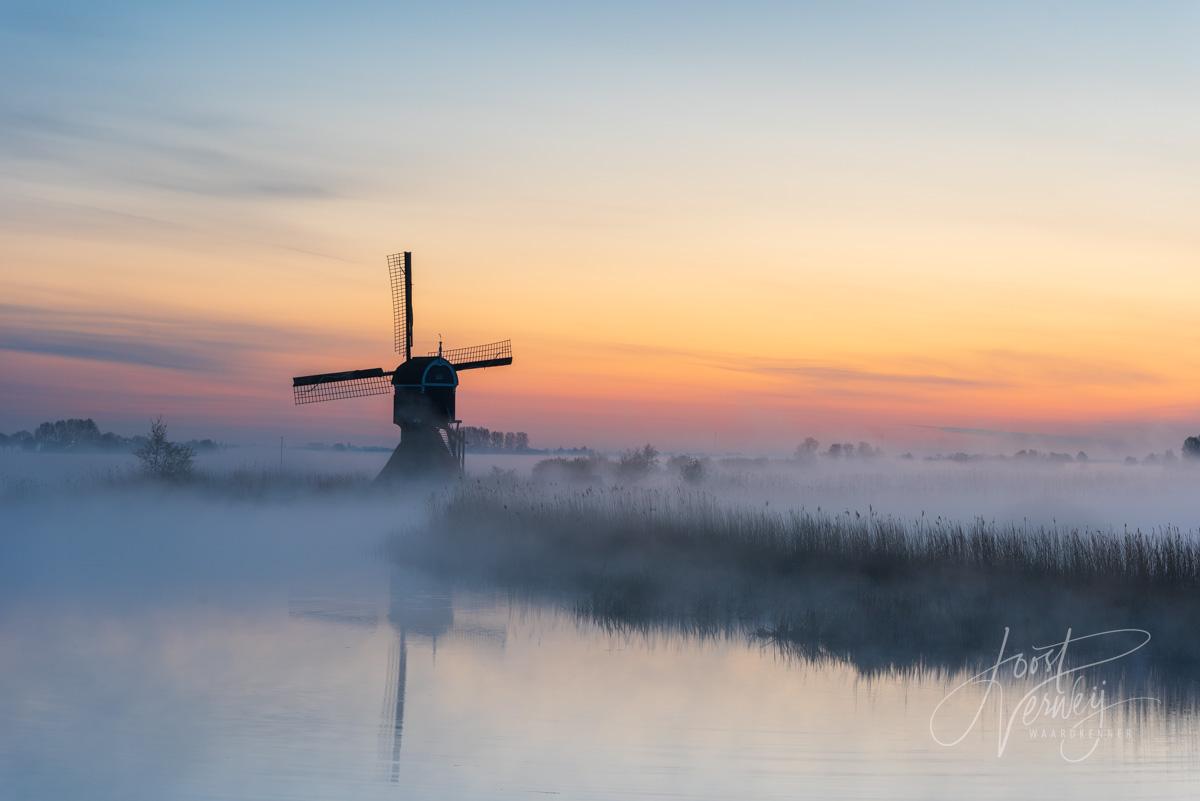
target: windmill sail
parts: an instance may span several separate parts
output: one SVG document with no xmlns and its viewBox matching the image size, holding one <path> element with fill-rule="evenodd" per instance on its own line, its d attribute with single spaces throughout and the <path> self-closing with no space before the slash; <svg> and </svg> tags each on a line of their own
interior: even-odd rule
<svg viewBox="0 0 1200 801">
<path fill-rule="evenodd" d="M 440 356 L 450 362 L 454 367 L 458 371 L 508 365 L 512 364 L 512 358 L 511 339 L 488 344 L 447 350 L 440 353 L 431 351 L 430 356 Z"/>
<path fill-rule="evenodd" d="M 386 372 L 381 368 L 367 369 L 297 377 L 293 379 L 295 405 L 347 398 L 393 393 L 392 372 Z"/>
<path fill-rule="evenodd" d="M 387 258 L 393 306 L 394 336 L 394 347 L 396 352 L 403 355 L 406 361 L 411 358 L 413 334 L 413 322 L 411 252 L 390 254 Z"/>
</svg>

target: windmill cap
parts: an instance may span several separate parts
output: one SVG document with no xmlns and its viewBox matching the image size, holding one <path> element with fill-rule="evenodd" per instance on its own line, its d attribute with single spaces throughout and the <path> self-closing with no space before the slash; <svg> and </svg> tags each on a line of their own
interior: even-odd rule
<svg viewBox="0 0 1200 801">
<path fill-rule="evenodd" d="M 417 386 L 429 384 L 455 386 L 458 382 L 457 375 L 451 363 L 443 358 L 435 356 L 426 356 L 422 357 L 414 357 L 397 367 L 394 373 L 392 383 L 399 386 Z M 444 367 L 447 372 L 443 373 L 437 367 Z"/>
</svg>

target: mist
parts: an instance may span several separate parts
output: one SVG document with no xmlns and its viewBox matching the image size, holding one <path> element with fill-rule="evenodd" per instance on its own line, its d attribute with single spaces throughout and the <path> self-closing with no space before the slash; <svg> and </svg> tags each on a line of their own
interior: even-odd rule
<svg viewBox="0 0 1200 801">
<path fill-rule="evenodd" d="M 464 667 L 494 677 L 498 661 L 562 632 L 546 620 L 573 620 L 570 638 L 628 653 L 642 671 L 660 659 L 746 649 L 776 670 L 842 674 L 882 687 L 944 683 L 985 666 L 1006 628 L 1021 642 L 1046 642 L 1067 628 L 1153 627 L 1156 649 L 1095 674 L 1125 695 L 1162 701 L 1132 706 L 1119 719 L 1156 730 L 1184 725 L 1199 708 L 1193 674 L 1200 659 L 1186 622 L 1194 618 L 1198 472 L 1187 465 L 960 463 L 896 459 L 698 460 L 659 458 L 632 468 L 618 455 L 593 459 L 588 481 L 542 456 L 469 456 L 467 475 L 457 481 L 382 488 L 372 482 L 387 453 L 231 448 L 199 454 L 190 481 L 150 481 L 127 455 L 0 452 L 0 665 L 7 678 L 0 716 L 25 722 L 0 739 L 0 771 L 31 791 L 75 795 L 104 774 L 96 799 L 181 797 L 180 775 L 198 760 L 223 767 L 193 779 L 217 796 L 232 786 L 287 787 L 290 798 L 322 798 L 322 788 L 304 783 L 289 752 L 272 751 L 273 737 L 300 737 L 311 745 L 293 758 L 331 777 L 365 769 L 361 721 L 385 699 L 380 767 L 385 776 L 423 775 L 427 790 L 455 780 L 422 772 L 439 763 L 427 748 L 456 753 L 421 698 Z M 1086 536 L 1174 559 L 1171 574 L 1117 572 Z M 439 695 L 437 711 L 484 727 L 495 701 L 478 696 L 468 710 Z M 704 682 L 710 670 L 688 657 L 661 677 L 672 684 Z M 105 733 L 97 756 L 60 760 L 59 748 L 91 748 L 63 730 Z M 1040 561 L 1040 542 L 1082 557 L 1085 573 Z M 186 709 L 199 730 L 181 739 L 155 705 Z M 1017 542 L 1020 561 L 994 559 L 971 544 L 978 531 L 993 545 Z M 228 750 L 241 741 L 261 753 L 262 768 L 250 768 Z M 397 708 L 397 665 L 411 687 L 404 716 Z M 318 718 L 276 716 L 296 704 L 321 711 Z M 642 673 L 629 697 L 660 689 Z M 396 787 L 384 781 L 363 797 L 387 797 Z M 537 732 L 518 729 L 511 736 L 540 743 Z M 226 712 L 232 699 L 255 713 Z M 566 704 L 573 689 L 566 685 L 553 696 Z"/>
<path fill-rule="evenodd" d="M 504 476 L 531 482 L 544 490 L 591 486 L 680 487 L 709 494 L 731 505 L 819 511 L 832 515 L 873 513 L 905 519 L 936 518 L 965 522 L 981 519 L 994 523 L 1105 530 L 1177 528 L 1189 533 L 1200 530 L 1200 465 L 1186 461 L 1130 465 L 1114 462 L 1059 463 L 1013 460 L 954 462 L 880 456 L 868 459 L 700 459 L 699 475 L 685 476 L 662 455 L 651 468 L 632 476 L 619 470 L 619 457 L 593 459 L 596 466 L 581 476 L 559 469 L 552 459 L 538 455 L 479 454 L 468 457 L 466 480 L 477 481 Z M 249 446 L 218 449 L 196 455 L 199 474 L 222 481 L 225 495 L 238 493 L 238 485 L 271 485 L 257 508 L 272 508 L 272 496 L 304 491 L 312 482 L 340 482 L 349 490 L 365 490 L 388 458 L 389 453 Z M 90 453 L 66 454 L 0 449 L 0 489 L 10 504 L 18 490 L 53 495 L 65 487 L 97 502 L 118 490 L 138 493 L 135 458 L 126 454 Z M 169 496 L 173 502 L 203 504 L 207 495 L 180 488 Z M 374 494 L 367 506 L 351 506 L 351 520 L 392 502 Z M 337 494 L 305 501 L 327 511 L 346 501 Z"/>
</svg>

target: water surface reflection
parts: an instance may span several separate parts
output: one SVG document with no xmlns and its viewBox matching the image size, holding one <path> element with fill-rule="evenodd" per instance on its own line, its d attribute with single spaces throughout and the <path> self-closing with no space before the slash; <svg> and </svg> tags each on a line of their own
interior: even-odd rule
<svg viewBox="0 0 1200 801">
<path fill-rule="evenodd" d="M 396 798 L 525 798 L 550 794 L 573 798 L 1005 798 L 1045 793 L 1074 798 L 1194 797 L 1197 784 L 1195 717 L 1182 701 L 1167 709 L 1145 708 L 1121 723 L 1136 727 L 1136 737 L 1102 741 L 1092 759 L 1066 765 L 1053 745 L 1017 736 L 1001 759 L 994 752 L 1003 710 L 987 710 L 979 728 L 954 749 L 937 746 L 928 733 L 930 713 L 971 662 L 959 654 L 896 651 L 894 643 L 846 643 L 840 653 L 817 621 L 812 639 L 755 637 L 734 626 L 697 626 L 678 615 L 632 619 L 579 596 L 534 592 L 472 579 L 438 577 L 365 559 L 355 569 L 294 571 L 267 581 L 142 586 L 136 596 L 60 581 L 52 593 L 6 593 L 0 623 L 0 796 L 15 799 Z M 1138 680 L 1184 698 L 1187 674 L 1148 671 Z M 956 711 L 965 714 L 979 703 L 979 692 L 967 692 Z"/>
</svg>

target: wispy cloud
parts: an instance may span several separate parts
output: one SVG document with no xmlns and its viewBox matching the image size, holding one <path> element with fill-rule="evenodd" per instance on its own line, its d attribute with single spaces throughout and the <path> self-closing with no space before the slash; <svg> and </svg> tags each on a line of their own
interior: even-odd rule
<svg viewBox="0 0 1200 801">
<path fill-rule="evenodd" d="M 0 229 L 44 230 L 52 233 L 65 229 L 77 232 L 85 230 L 91 235 L 124 239 L 134 233 L 142 241 L 168 241 L 172 247 L 184 247 L 186 243 L 209 240 L 212 235 L 212 227 L 190 219 L 168 219 L 109 208 L 93 204 L 42 198 L 15 192 L 0 195 Z M 359 264 L 355 260 L 316 248 L 296 246 L 296 241 L 305 241 L 307 232 L 298 231 L 291 240 L 292 230 L 258 229 L 253 227 L 245 236 L 225 229 L 219 234 L 222 240 L 295 253 L 345 264 Z"/>
<path fill-rule="evenodd" d="M 327 333 L 302 331 L 233 321 L 54 309 L 28 305 L 0 304 L 0 350 L 12 351 L 157 368 L 209 373 L 229 372 L 259 354 L 304 351 L 337 344 L 354 344 L 368 351 L 366 344 L 351 338 L 331 336 Z"/>
<path fill-rule="evenodd" d="M 102 178 L 167 191 L 237 199 L 325 199 L 339 196 L 345 190 L 346 178 L 335 178 L 330 172 L 288 162 L 277 152 L 266 156 L 244 141 L 246 132 L 230 121 L 176 115 L 171 117 L 101 121 L 67 118 L 50 112 L 0 106 L 0 155 L 69 166 Z M 187 139 L 212 139 L 213 128 L 227 128 L 220 139 L 226 145 L 190 144 Z"/>
<path fill-rule="evenodd" d="M 1042 385 L 1067 385 L 1081 387 L 1143 385 L 1162 383 L 1164 376 L 1148 370 L 1098 357 L 1069 357 L 1049 353 L 996 349 L 972 351 L 931 367 L 929 360 L 919 357 L 896 359 L 897 366 L 910 365 L 926 368 L 885 370 L 825 360 L 769 358 L 691 349 L 621 343 L 602 347 L 619 352 L 651 354 L 718 369 L 769 376 L 792 377 L 812 384 L 848 386 L 884 385 L 954 389 L 986 388 L 997 389 Z"/>
<path fill-rule="evenodd" d="M 0 350 L 4 350 L 143 366 L 183 370 L 212 370 L 219 366 L 213 354 L 191 345 L 172 345 L 160 342 L 148 342 L 121 336 L 63 330 L 43 330 L 26 333 L 11 331 L 0 331 Z"/>
<path fill-rule="evenodd" d="M 954 376 L 923 373 L 888 372 L 857 368 L 806 363 L 779 363 L 750 365 L 728 368 L 769 375 L 790 375 L 809 379 L 820 382 L 848 383 L 904 384 L 922 386 L 960 387 L 992 387 L 1003 386 L 1002 382 Z"/>
<path fill-rule="evenodd" d="M 956 375 L 944 373 L 893 371 L 884 371 L 825 361 L 797 359 L 777 359 L 690 349 L 620 343 L 602 347 L 619 352 L 649 354 L 681 360 L 717 369 L 768 376 L 789 377 L 824 385 L 899 385 L 953 388 L 994 387 L 1008 386 L 1007 382 L 990 378 L 982 379 L 968 374 Z"/>
<path fill-rule="evenodd" d="M 1040 382 L 1081 386 L 1104 386 L 1159 383 L 1164 380 L 1162 376 L 1144 369 L 1100 358 L 1062 356 L 1051 353 L 997 349 L 989 349 L 976 352 L 988 368 L 1002 375 L 1021 375 Z"/>
</svg>

